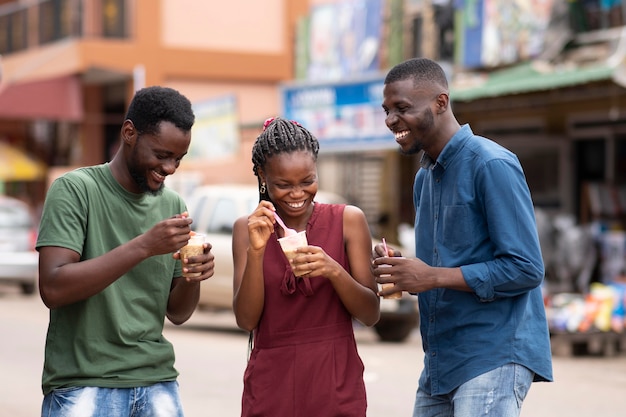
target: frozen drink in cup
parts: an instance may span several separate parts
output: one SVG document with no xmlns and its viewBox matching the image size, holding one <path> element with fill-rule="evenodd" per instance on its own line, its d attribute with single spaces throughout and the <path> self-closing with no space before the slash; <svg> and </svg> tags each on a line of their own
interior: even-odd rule
<svg viewBox="0 0 626 417">
<path fill-rule="evenodd" d="M 395 292 L 385 296 L 382 298 L 389 299 L 401 299 L 402 297 L 402 291 L 398 291 L 400 292 Z M 383 283 L 385 284 L 380 284 L 382 290 L 393 288 L 395 287 L 395 284 L 391 283 Z M 388 251 L 388 249 L 385 238 L 382 238 L 382 242 L 385 253 L 385 257 L 389 256 Z M 388 267 L 390 266 L 386 264 L 382 264 L 378 266 L 381 267 Z M 382 276 L 380 277 L 384 276 L 386 275 L 380 275 Z"/>
<path fill-rule="evenodd" d="M 402 297 L 402 292 L 398 291 L 385 296 L 382 298 L 389 299 L 401 299 Z M 387 283 L 383 284 L 381 284 L 380 283 L 382 291 L 383 290 L 395 287 L 393 283 Z"/>
<path fill-rule="evenodd" d="M 291 260 L 296 257 L 297 253 L 295 251 L 297 248 L 307 246 L 308 244 L 305 231 L 301 231 L 294 235 L 291 235 L 280 238 L 278 240 L 284 253 L 288 260 L 292 261 Z M 301 276 L 305 275 L 310 271 L 298 271 L 297 273 L 293 272 L 295 276 Z"/>
<path fill-rule="evenodd" d="M 189 240 L 186 246 L 185 246 L 180 249 L 180 253 L 181 261 L 193 256 L 202 255 L 204 251 L 205 235 L 192 232 Z M 183 277 L 197 277 L 202 274 L 198 272 L 193 272 L 183 273 Z M 183 264 L 183 267 L 189 267 L 194 266 L 199 264 Z"/>
</svg>

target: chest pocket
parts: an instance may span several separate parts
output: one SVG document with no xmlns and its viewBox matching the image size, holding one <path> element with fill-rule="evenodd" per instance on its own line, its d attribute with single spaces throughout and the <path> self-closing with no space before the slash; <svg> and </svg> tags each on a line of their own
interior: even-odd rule
<svg viewBox="0 0 626 417">
<path fill-rule="evenodd" d="M 470 223 L 470 210 L 468 206 L 458 205 L 453 206 L 444 207 L 442 228 L 443 232 L 443 245 L 449 250 L 455 252 L 460 252 L 470 247 L 475 238 L 472 234 L 472 226 Z"/>
</svg>

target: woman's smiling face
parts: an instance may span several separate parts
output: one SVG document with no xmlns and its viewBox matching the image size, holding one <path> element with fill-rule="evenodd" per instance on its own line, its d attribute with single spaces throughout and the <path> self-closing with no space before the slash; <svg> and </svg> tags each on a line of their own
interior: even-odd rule
<svg viewBox="0 0 626 417">
<path fill-rule="evenodd" d="M 310 151 L 299 151 L 278 153 L 268 158 L 262 173 L 262 178 L 266 185 L 270 197 L 280 215 L 291 216 L 299 216 L 308 211 L 318 190 L 318 181 L 316 160 Z"/>
</svg>

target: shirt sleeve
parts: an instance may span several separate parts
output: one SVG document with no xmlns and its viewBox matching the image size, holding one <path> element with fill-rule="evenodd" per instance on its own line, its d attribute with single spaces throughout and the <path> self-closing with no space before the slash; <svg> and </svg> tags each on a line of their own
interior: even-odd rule
<svg viewBox="0 0 626 417">
<path fill-rule="evenodd" d="M 39 229 L 37 244 L 37 248 L 44 246 L 57 246 L 70 249 L 82 254 L 84 240 L 86 232 L 87 215 L 88 211 L 84 203 L 86 198 L 84 193 L 78 185 L 66 177 L 60 177 L 54 181 L 47 193 Z"/>
<path fill-rule="evenodd" d="M 483 169 L 479 170 L 476 179 L 477 195 L 481 199 L 490 242 L 493 248 L 493 259 L 485 262 L 461 266 L 464 279 L 482 301 L 491 301 L 498 298 L 517 296 L 541 285 L 545 273 L 537 233 L 533 204 L 523 171 L 517 160 L 493 159 L 485 163 Z"/>
</svg>

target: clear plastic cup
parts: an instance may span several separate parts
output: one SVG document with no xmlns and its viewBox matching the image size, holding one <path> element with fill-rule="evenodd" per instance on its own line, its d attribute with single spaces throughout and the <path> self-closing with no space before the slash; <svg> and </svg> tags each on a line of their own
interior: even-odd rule
<svg viewBox="0 0 626 417">
<path fill-rule="evenodd" d="M 278 240 L 285 255 L 290 261 L 297 256 L 296 249 L 308 245 L 305 231 L 301 231 L 294 235 L 286 236 L 278 239 Z M 306 275 L 309 271 L 299 271 L 294 273 L 295 276 L 301 276 Z"/>
<path fill-rule="evenodd" d="M 402 291 L 397 291 L 399 292 L 392 293 L 388 295 L 383 297 L 385 299 L 401 299 L 402 297 Z M 394 287 L 394 284 L 390 283 L 384 283 L 386 284 L 381 284 L 381 289 L 383 290 Z"/>
<path fill-rule="evenodd" d="M 190 238 L 186 246 L 185 246 L 180 249 L 180 253 L 181 261 L 186 259 L 190 257 L 200 255 L 204 253 L 205 235 L 196 233 L 190 236 Z M 198 272 L 192 272 L 184 273 L 183 271 L 183 277 L 197 277 L 202 274 Z M 183 264 L 183 267 L 189 267 L 198 265 L 200 264 L 195 263 L 193 264 Z"/>
<path fill-rule="evenodd" d="M 394 293 L 387 295 L 382 298 L 386 299 L 401 299 L 402 297 L 402 291 L 399 291 Z M 380 284 L 381 291 L 382 290 L 389 289 L 394 287 L 394 283 L 383 283 L 385 284 Z M 382 264 L 378 266 L 380 267 L 389 267 L 389 265 L 383 264 Z M 387 275 L 381 274 L 381 278 Z"/>
</svg>

